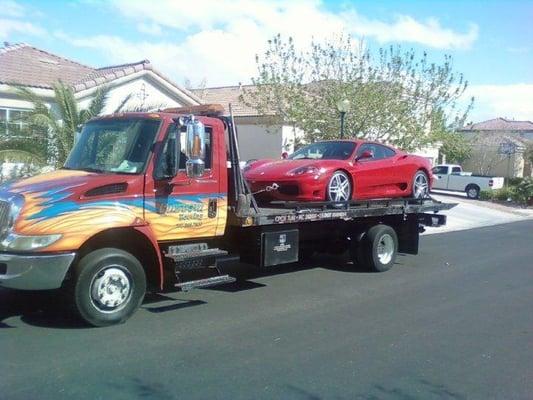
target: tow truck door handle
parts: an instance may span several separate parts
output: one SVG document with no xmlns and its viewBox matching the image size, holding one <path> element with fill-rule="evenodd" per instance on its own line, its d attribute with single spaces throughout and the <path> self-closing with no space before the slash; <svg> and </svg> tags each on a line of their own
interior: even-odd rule
<svg viewBox="0 0 533 400">
<path fill-rule="evenodd" d="M 215 218 L 217 214 L 217 199 L 215 198 L 211 198 L 209 199 L 208 210 L 208 218 Z"/>
<path fill-rule="evenodd" d="M 175 187 L 176 186 L 186 186 L 191 184 L 192 183 L 191 179 L 189 179 L 180 181 L 172 182 L 171 185 Z"/>
</svg>

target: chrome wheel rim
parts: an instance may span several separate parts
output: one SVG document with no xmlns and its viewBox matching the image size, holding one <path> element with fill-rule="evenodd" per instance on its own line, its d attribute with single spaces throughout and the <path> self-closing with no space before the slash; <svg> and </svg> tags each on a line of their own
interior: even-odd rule
<svg viewBox="0 0 533 400">
<path fill-rule="evenodd" d="M 110 313 L 118 311 L 125 307 L 131 297 L 132 289 L 132 278 L 129 272 L 123 266 L 117 265 L 111 265 L 99 272 L 94 278 L 91 284 L 90 294 L 93 305 L 100 311 L 106 313 Z"/>
<path fill-rule="evenodd" d="M 377 246 L 377 253 L 379 261 L 383 264 L 388 264 L 392 259 L 394 252 L 394 241 L 391 235 L 387 234 L 383 234 L 380 239 Z"/>
<path fill-rule="evenodd" d="M 343 201 L 348 201 L 351 193 L 350 182 L 348 178 L 345 174 L 339 173 L 335 173 L 330 180 L 328 186 L 328 197 L 330 201 L 342 202 Z"/>
<path fill-rule="evenodd" d="M 468 196 L 471 198 L 475 198 L 477 195 L 477 190 L 473 188 L 470 188 L 468 191 Z"/>
<path fill-rule="evenodd" d="M 422 198 L 426 196 L 429 190 L 429 186 L 427 177 L 424 173 L 420 173 L 415 176 L 414 185 L 414 197 L 417 198 Z"/>
</svg>

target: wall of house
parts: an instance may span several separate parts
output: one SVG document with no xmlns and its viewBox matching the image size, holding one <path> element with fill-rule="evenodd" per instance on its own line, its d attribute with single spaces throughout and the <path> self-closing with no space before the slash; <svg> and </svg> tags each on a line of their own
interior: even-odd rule
<svg viewBox="0 0 533 400">
<path fill-rule="evenodd" d="M 12 96 L 6 97 L 8 96 L 0 96 L 0 108 L 19 109 L 30 109 L 32 106 L 32 104 L 28 102 Z"/>
<path fill-rule="evenodd" d="M 280 158 L 283 151 L 283 127 L 279 125 L 266 126 L 262 125 L 247 123 L 243 123 L 236 119 L 239 143 L 240 155 L 243 161 L 254 159 L 262 159 L 267 158 L 276 159 Z"/>
<path fill-rule="evenodd" d="M 471 171 L 475 173 L 493 176 L 502 176 L 507 178 L 512 177 L 523 177 L 525 164 L 523 154 L 514 154 L 509 157 L 507 156 L 498 154 L 498 148 L 490 147 L 478 147 L 473 148 L 471 157 L 463 163 L 463 169 L 466 171 Z"/>
<path fill-rule="evenodd" d="M 292 154 L 295 150 L 295 145 L 303 142 L 304 131 L 299 128 L 287 125 L 282 125 L 282 144 L 283 150 L 290 154 Z"/>
<path fill-rule="evenodd" d="M 440 145 L 436 145 L 432 146 L 428 146 L 409 153 L 420 156 L 426 158 L 430 161 L 431 165 L 436 165 L 438 162 L 439 155 Z"/>
<path fill-rule="evenodd" d="M 123 82 L 118 85 L 112 87 L 109 93 L 108 99 L 104 113 L 105 114 L 114 112 L 131 94 L 124 108 L 129 111 L 135 107 L 154 108 L 178 107 L 184 105 L 179 103 L 168 94 L 156 87 L 148 75 L 144 75 L 135 79 Z M 90 102 L 91 98 L 89 95 L 84 98 L 79 98 L 79 104 L 80 108 L 86 108 Z"/>
<path fill-rule="evenodd" d="M 463 132 L 463 135 L 472 142 L 472 153 L 470 158 L 463 163 L 463 169 L 467 171 L 471 171 L 475 173 L 494 176 L 513 177 L 523 177 L 525 172 L 527 173 L 524 156 L 523 157 L 524 145 L 512 137 L 515 135 L 505 132 L 491 132 L 487 133 Z M 515 153 L 508 156 L 504 154 L 500 154 L 500 146 L 505 143 L 509 143 L 514 144 L 515 149 Z"/>
</svg>

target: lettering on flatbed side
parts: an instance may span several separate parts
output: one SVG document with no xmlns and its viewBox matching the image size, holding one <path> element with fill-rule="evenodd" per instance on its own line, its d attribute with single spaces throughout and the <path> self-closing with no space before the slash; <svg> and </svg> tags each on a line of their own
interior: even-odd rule
<svg viewBox="0 0 533 400">
<path fill-rule="evenodd" d="M 338 212 L 320 212 L 304 214 L 280 215 L 274 217 L 274 222 L 279 224 L 288 223 L 303 222 L 308 221 L 323 220 L 327 219 L 340 218 L 340 219 L 348 217 L 348 213 L 344 211 L 340 211 Z"/>
</svg>

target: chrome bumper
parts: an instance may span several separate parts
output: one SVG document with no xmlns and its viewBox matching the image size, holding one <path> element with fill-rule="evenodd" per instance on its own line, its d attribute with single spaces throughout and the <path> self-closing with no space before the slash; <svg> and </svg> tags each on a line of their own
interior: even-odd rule
<svg viewBox="0 0 533 400">
<path fill-rule="evenodd" d="M 61 287 L 62 283 L 69 268 L 75 256 L 75 253 L 67 253 L 47 255 L 43 254 L 23 255 L 0 253 L 0 286 L 14 289 L 33 290 L 55 289 Z"/>
</svg>

